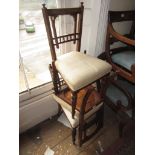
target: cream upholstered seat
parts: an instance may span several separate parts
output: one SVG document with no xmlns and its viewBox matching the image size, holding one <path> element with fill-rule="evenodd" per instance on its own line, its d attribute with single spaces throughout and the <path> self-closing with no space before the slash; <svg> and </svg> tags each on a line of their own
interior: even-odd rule
<svg viewBox="0 0 155 155">
<path fill-rule="evenodd" d="M 81 88 L 86 86 L 91 83 L 109 73 L 111 69 L 112 68 L 110 64 L 104 61 L 99 59 L 85 54 L 80 52 L 74 51 L 67 53 L 59 57 L 55 62 L 56 69 L 57 69 L 63 78 L 70 88 L 71 89 L 74 91 L 81 89 Z"/>
<path fill-rule="evenodd" d="M 70 123 L 72 127 L 73 128 L 77 127 L 79 125 L 79 121 L 80 113 L 78 110 L 75 110 L 75 116 L 73 120 L 72 115 L 72 111 L 71 113 L 72 109 L 71 106 L 63 100 L 54 94 L 53 93 L 53 98 L 60 104 L 64 112 Z M 86 120 L 91 116 L 93 115 L 91 114 L 95 114 L 95 112 L 99 110 L 99 109 L 103 104 L 103 102 L 101 102 L 101 103 L 93 107 L 93 109 L 87 112 L 84 117 L 84 120 Z"/>
</svg>

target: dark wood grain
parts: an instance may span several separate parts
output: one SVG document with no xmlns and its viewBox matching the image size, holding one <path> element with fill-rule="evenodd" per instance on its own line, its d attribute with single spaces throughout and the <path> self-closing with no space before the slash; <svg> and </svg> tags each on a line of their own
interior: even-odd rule
<svg viewBox="0 0 155 155">
<path fill-rule="evenodd" d="M 97 91 L 93 86 L 89 86 L 81 90 L 77 93 L 76 109 L 76 110 L 80 111 L 81 106 L 83 102 L 83 100 L 85 96 L 86 95 L 88 90 L 93 90 L 93 91 L 89 97 L 86 103 L 85 112 L 87 112 L 91 110 L 94 106 L 99 104 L 100 102 L 101 104 L 102 99 L 98 92 Z M 66 102 L 71 105 L 72 105 L 72 93 L 69 89 L 59 94 L 58 96 Z"/>
</svg>

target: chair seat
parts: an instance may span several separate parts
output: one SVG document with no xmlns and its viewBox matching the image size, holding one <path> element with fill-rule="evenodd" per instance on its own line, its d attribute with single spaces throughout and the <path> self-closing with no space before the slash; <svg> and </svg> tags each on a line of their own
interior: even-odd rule
<svg viewBox="0 0 155 155">
<path fill-rule="evenodd" d="M 70 111 L 64 107 L 62 106 L 61 106 L 64 112 L 70 123 L 73 128 L 77 127 L 79 124 L 79 111 L 76 110 L 76 114 L 74 119 L 72 119 L 72 115 L 71 111 Z M 86 120 L 91 116 L 94 114 L 95 114 L 96 110 L 97 112 L 103 104 L 103 102 L 101 103 L 95 107 L 87 113 L 86 114 L 84 118 L 84 120 Z"/>
<path fill-rule="evenodd" d="M 111 57 L 113 62 L 121 66 L 122 66 L 130 71 L 131 71 L 131 67 L 134 63 L 135 65 L 135 52 L 133 51 L 122 51 L 124 52 L 120 52 L 112 55 Z"/>
<path fill-rule="evenodd" d="M 112 68 L 110 64 L 104 61 L 94 57 L 84 54 L 80 52 L 73 51 L 68 53 L 67 53 L 59 57 L 58 60 L 55 61 L 55 64 L 56 68 L 63 78 L 72 91 L 75 91 L 80 89 L 88 85 L 93 82 L 102 77 L 111 71 Z"/>
<path fill-rule="evenodd" d="M 70 105 L 59 97 L 54 94 L 53 93 L 53 98 L 60 104 L 64 112 L 70 123 L 73 128 L 77 127 L 79 124 L 79 119 L 80 113 L 76 108 L 75 112 L 74 120 L 72 117 L 72 109 L 71 105 Z M 103 104 L 103 102 L 101 102 L 101 103 L 95 106 L 85 114 L 84 118 L 85 120 L 89 118 L 93 114 L 100 109 L 100 108 Z"/>
<path fill-rule="evenodd" d="M 89 89 L 93 89 L 93 90 L 87 101 L 86 105 L 84 109 L 85 113 L 84 115 L 84 119 L 86 119 L 88 118 L 97 111 L 98 111 L 103 104 L 103 100 L 100 95 L 97 91 L 98 90 L 95 90 L 93 86 L 88 86 L 83 89 L 80 90 L 77 94 L 77 101 L 76 106 L 74 119 L 72 119 L 72 114 L 71 95 L 71 91 L 68 89 L 63 91 L 57 95 L 53 94 L 53 98 L 60 104 L 70 123 L 73 128 L 79 125 L 80 109 L 83 103 L 83 99 L 86 94 L 86 93 Z"/>
</svg>

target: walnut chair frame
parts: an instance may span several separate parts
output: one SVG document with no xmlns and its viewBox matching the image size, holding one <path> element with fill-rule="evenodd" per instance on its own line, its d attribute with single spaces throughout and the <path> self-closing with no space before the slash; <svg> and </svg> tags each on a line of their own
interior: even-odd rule
<svg viewBox="0 0 155 155">
<path fill-rule="evenodd" d="M 81 102 L 78 109 L 77 107 L 78 101 L 78 94 L 80 94 L 80 91 L 84 89 L 84 90 L 91 85 L 91 84 L 96 82 L 97 88 L 97 95 L 101 96 L 100 95 L 100 93 L 99 93 L 101 89 L 100 80 L 102 77 L 94 81 L 75 91 L 70 88 L 70 87 L 60 74 L 57 69 L 55 63 L 57 59 L 56 52 L 56 48 L 59 48 L 59 44 L 62 44 L 68 42 L 76 43 L 76 49 L 78 53 L 80 51 L 81 43 L 82 30 L 83 16 L 84 7 L 82 2 L 81 1 L 81 6 L 77 8 L 67 8 L 51 9 L 47 9 L 44 3 L 42 10 L 46 29 L 52 58 L 52 64 L 49 65 L 49 69 L 51 74 L 54 88 L 54 94 L 59 97 L 67 91 L 70 91 L 70 99 L 68 103 L 72 107 L 71 116 L 73 120 L 77 109 L 79 112 L 79 123 L 76 127 L 72 128 L 72 136 L 73 144 L 75 144 L 75 140 L 76 130 L 77 127 L 79 128 L 79 146 L 80 146 L 86 141 L 91 138 L 94 134 L 96 134 L 99 129 L 102 128 L 103 124 L 103 106 L 102 106 L 93 114 L 96 114 L 95 120 L 91 121 L 90 123 L 86 123 L 84 119 L 85 114 L 87 113 L 85 110 L 89 103 L 88 102 L 91 95 L 94 91 L 94 89 L 89 90 L 89 88 L 83 98 L 82 104 Z M 69 15 L 73 17 L 74 21 L 74 32 L 71 34 L 61 36 L 57 36 L 57 34 L 55 26 L 55 19 L 61 15 Z M 97 127 L 96 129 L 91 135 L 87 136 L 86 131 L 89 128 L 96 123 Z M 103 101 L 101 97 L 99 97 L 100 99 L 99 104 Z M 94 101 L 92 108 L 91 106 L 90 109 L 93 109 L 93 106 L 96 106 Z M 59 112 L 61 111 L 61 107 L 58 103 L 59 108 Z M 108 73 L 103 76 L 108 76 L 109 72 Z M 67 98 L 63 97 L 61 98 L 64 100 Z M 86 53 L 86 51 L 83 52 Z"/>
<path fill-rule="evenodd" d="M 84 9 L 83 2 L 81 2 L 81 6 L 77 8 L 67 8 L 51 9 L 47 9 L 44 3 L 42 10 L 45 24 L 48 38 L 50 48 L 51 52 L 52 60 L 52 72 L 53 72 L 52 76 L 54 88 L 54 93 L 57 94 L 58 94 L 61 89 L 61 85 L 62 81 L 65 82 L 72 92 L 72 118 L 74 118 L 76 104 L 77 96 L 78 91 L 91 84 L 96 82 L 98 90 L 99 92 L 100 90 L 100 80 L 102 77 L 99 78 L 93 81 L 87 85 L 85 85 L 81 88 L 77 90 L 72 90 L 65 80 L 64 79 L 60 79 L 60 72 L 59 74 L 57 68 L 56 70 L 55 62 L 57 59 L 56 52 L 55 48 L 59 48 L 59 44 L 62 44 L 67 42 L 71 42 L 76 43 L 76 49 L 79 53 L 80 51 L 81 43 L 82 29 L 83 17 L 83 13 Z M 66 35 L 60 36 L 58 38 L 56 31 L 55 24 L 55 20 L 58 15 L 69 15 L 73 16 L 74 20 L 74 33 Z M 109 72 L 105 74 L 109 74 Z M 51 19 L 51 24 L 50 22 Z M 52 27 L 52 31 L 51 29 Z"/>
<path fill-rule="evenodd" d="M 78 96 L 77 98 L 76 110 L 79 111 L 79 123 L 74 127 L 73 128 L 71 122 L 70 125 L 72 128 L 72 140 L 73 144 L 75 144 L 76 138 L 77 129 L 79 129 L 78 132 L 78 145 L 81 147 L 83 143 L 84 143 L 90 139 L 103 127 L 104 123 L 104 106 L 102 95 L 98 93 L 95 87 L 90 85 L 90 86 L 87 87 L 78 91 L 77 96 Z M 60 82 L 58 86 L 62 89 L 61 90 L 59 89 L 59 93 L 56 95 L 60 98 L 71 106 L 72 106 L 72 100 L 71 96 L 72 92 L 71 91 L 67 86 L 63 79 L 61 78 L 60 77 Z M 101 104 L 101 105 L 99 109 L 86 119 L 85 120 L 85 116 L 89 111 L 93 110 L 94 106 L 95 106 L 100 104 Z M 96 125 L 96 129 L 90 134 L 88 136 L 87 132 L 90 127 L 94 125 L 94 124 Z M 49 68 L 50 72 L 53 79 L 53 69 L 50 63 Z M 58 106 L 59 110 L 58 115 L 60 115 L 62 111 L 62 107 L 58 104 Z M 94 116 L 95 114 L 95 117 L 90 121 L 86 121 L 92 116 Z M 92 95 L 94 95 L 96 99 L 95 100 L 91 99 Z M 85 93 L 86 94 L 83 94 L 82 90 L 86 90 Z M 94 105 L 93 107 L 92 104 Z"/>
<path fill-rule="evenodd" d="M 135 82 L 135 64 L 132 64 L 131 69 L 129 70 L 113 62 L 111 57 L 114 53 L 121 52 L 129 50 L 134 51 L 135 49 L 135 42 L 134 38 L 135 28 L 135 14 L 134 10 L 130 10 L 132 11 L 109 11 L 108 16 L 108 24 L 106 40 L 106 48 L 105 52 L 107 61 L 112 65 L 114 71 L 117 71 L 118 74 L 123 77 L 129 81 L 133 83 Z M 132 21 L 132 25 L 129 34 L 127 34 L 123 35 L 115 31 L 114 26 L 113 28 L 113 23 L 118 22 L 123 22 L 125 21 Z M 124 47 L 111 48 L 110 45 L 111 45 L 116 42 L 121 42 L 125 44 L 127 45 Z"/>
<path fill-rule="evenodd" d="M 55 66 L 55 61 L 57 60 L 56 51 L 56 50 L 54 49 L 59 48 L 59 44 L 62 44 L 68 42 L 72 42 L 75 44 L 76 42 L 76 50 L 79 51 L 80 51 L 81 44 L 82 28 L 83 18 L 83 14 L 84 8 L 83 3 L 81 3 L 81 7 L 75 8 L 67 8 L 51 9 L 47 9 L 44 3 L 42 10 L 45 24 L 48 38 L 50 48 L 51 52 L 52 60 L 52 73 L 53 71 L 52 77 L 53 81 L 54 89 L 55 94 L 58 94 L 60 89 L 61 89 L 61 84 L 63 80 L 64 83 L 64 80 L 62 78 L 60 81 L 60 76 L 59 76 Z M 74 33 L 66 35 L 63 35 L 58 37 L 57 34 L 55 24 L 55 19 L 61 15 L 70 15 L 73 17 L 74 21 Z M 75 105 L 77 97 L 76 92 L 72 92 L 72 117 L 74 117 L 75 111 Z M 50 21 L 51 19 L 51 21 L 53 32 L 51 29 Z M 79 15 L 79 20 L 78 17 L 78 13 Z M 77 27 L 78 25 L 78 29 Z M 50 19 L 49 18 L 50 16 Z M 77 31 L 79 32 L 76 32 Z"/>
</svg>

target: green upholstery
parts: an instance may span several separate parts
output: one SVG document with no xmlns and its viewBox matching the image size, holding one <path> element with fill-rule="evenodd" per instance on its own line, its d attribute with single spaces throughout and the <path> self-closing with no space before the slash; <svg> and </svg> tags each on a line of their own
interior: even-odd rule
<svg viewBox="0 0 155 155">
<path fill-rule="evenodd" d="M 135 52 L 133 51 L 122 51 L 124 52 L 120 52 L 112 55 L 111 57 L 113 62 L 119 65 L 124 67 L 125 68 L 129 70 L 131 70 L 131 67 L 134 63 L 135 65 Z"/>
<path fill-rule="evenodd" d="M 122 91 L 121 91 L 115 86 L 111 84 L 108 88 L 106 92 L 106 95 L 115 105 L 116 103 L 119 99 L 122 103 L 122 105 L 127 106 L 128 105 L 128 101 L 127 98 Z"/>
<path fill-rule="evenodd" d="M 118 84 L 129 92 L 134 99 L 135 96 L 135 85 L 126 80 L 125 80 L 120 77 L 119 77 L 117 81 Z"/>
</svg>

